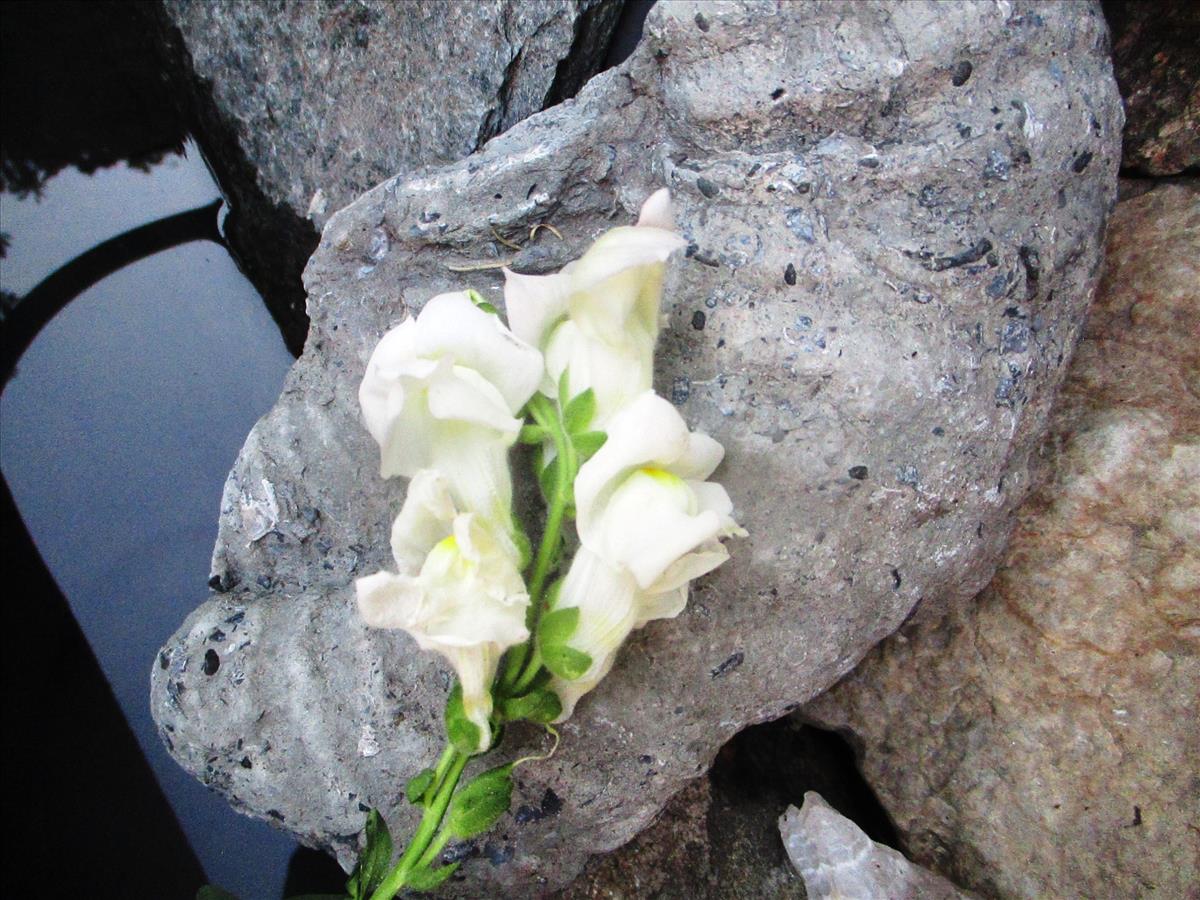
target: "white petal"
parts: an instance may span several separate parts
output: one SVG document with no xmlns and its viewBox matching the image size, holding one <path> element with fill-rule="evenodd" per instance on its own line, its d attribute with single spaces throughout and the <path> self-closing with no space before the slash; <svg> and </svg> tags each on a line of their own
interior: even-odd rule
<svg viewBox="0 0 1200 900">
<path fill-rule="evenodd" d="M 381 572 L 355 580 L 358 609 L 363 619 L 370 627 L 391 629 L 406 628 L 419 616 L 422 602 L 422 593 L 414 579 L 408 576 Z"/>
<path fill-rule="evenodd" d="M 416 323 L 410 319 L 385 334 L 370 357 L 359 391 L 359 398 L 366 427 L 381 449 L 381 476 L 412 475 L 428 457 L 428 415 L 423 384 L 437 369 L 436 361 L 417 359 L 413 354 L 413 340 Z"/>
<path fill-rule="evenodd" d="M 553 676 L 549 686 L 559 697 L 562 708 L 561 714 L 553 721 L 560 723 L 570 718 L 579 700 L 609 674 L 617 656 L 617 651 L 615 650 L 603 658 L 595 662 L 588 675 L 576 681 L 567 681 Z"/>
<path fill-rule="evenodd" d="M 593 390 L 596 400 L 596 412 L 590 428 L 594 430 L 604 430 L 614 414 L 651 387 L 653 372 L 653 342 L 644 343 L 640 346 L 631 342 L 623 347 L 618 348 L 584 334 L 574 322 L 566 321 L 555 330 L 546 351 L 547 372 L 556 385 L 563 372 L 567 371 L 570 394 L 574 397 L 589 389 Z"/>
<path fill-rule="evenodd" d="M 686 607 L 689 591 L 688 583 L 686 581 L 678 587 L 655 594 L 644 594 L 639 598 L 638 619 L 634 627 L 640 629 L 651 621 L 661 619 L 672 619 L 678 616 Z"/>
<path fill-rule="evenodd" d="M 686 479 L 699 481 L 705 479 L 713 473 L 723 459 L 725 450 L 720 443 L 708 435 L 701 432 L 694 432 L 690 435 L 687 448 L 684 453 L 670 464 L 671 471 Z"/>
<path fill-rule="evenodd" d="M 714 511 L 720 518 L 721 524 L 718 536 L 723 537 L 739 536 L 744 538 L 748 533 L 732 517 L 732 503 L 726 491 L 722 485 L 712 482 L 689 482 L 697 498 L 700 509 Z"/>
<path fill-rule="evenodd" d="M 636 585 L 631 577 L 582 546 L 576 553 L 559 594 L 555 609 L 580 608 L 580 618 L 576 631 L 568 641 L 568 645 L 591 656 L 594 664 L 585 677 L 593 671 L 600 660 L 621 646 L 636 621 Z"/>
<path fill-rule="evenodd" d="M 655 227 L 670 230 L 675 230 L 674 214 L 669 190 L 665 187 L 653 192 L 642 205 L 637 223 L 638 227 Z"/>
<path fill-rule="evenodd" d="M 666 262 L 671 253 L 686 246 L 686 241 L 678 234 L 665 228 L 638 226 L 623 226 L 611 230 L 601 236 L 575 264 L 570 273 L 572 293 L 587 290 L 627 270 Z"/>
<path fill-rule="evenodd" d="M 504 399 L 511 415 L 517 413 L 536 389 L 542 378 L 542 358 L 537 349 L 518 339 L 505 327 L 499 318 L 476 307 L 464 292 L 439 295 L 428 301 L 418 317 L 418 328 L 414 339 L 416 355 L 425 358 L 450 357 L 454 363 L 474 370 L 494 385 Z"/>
<path fill-rule="evenodd" d="M 680 457 L 689 445 L 689 434 L 685 423 L 672 405 L 651 392 L 646 392 L 633 400 L 608 422 L 608 439 L 596 454 L 581 467 L 575 482 L 575 494 L 579 535 L 585 544 L 594 539 L 598 528 L 596 517 L 623 475 L 635 468 L 654 463 L 665 465 Z"/>
<path fill-rule="evenodd" d="M 426 556 L 435 544 L 451 533 L 451 525 L 457 512 L 451 496 L 449 482 L 436 470 L 424 469 L 416 473 L 409 484 L 404 503 L 391 528 L 391 549 L 400 571 L 412 574 L 419 570 Z"/>
<path fill-rule="evenodd" d="M 414 633 L 420 631 L 424 639 L 443 647 L 465 647 L 491 642 L 506 647 L 526 640 L 525 613 L 529 598 L 513 557 L 479 517 L 469 512 L 456 517 L 453 524 L 454 535 L 438 544 L 428 555 L 417 579 L 426 595 L 421 620 L 410 626 Z"/>
<path fill-rule="evenodd" d="M 468 719 L 480 728 L 481 735 L 476 750 L 483 751 L 491 742 L 491 732 L 489 718 L 493 708 L 493 700 L 490 691 L 498 666 L 500 653 L 494 645 L 483 645 L 469 649 L 449 648 L 441 651 L 454 669 L 461 685 L 464 711 Z"/>
<path fill-rule="evenodd" d="M 497 388 L 476 370 L 456 365 L 449 369 L 441 367 L 430 381 L 428 391 L 428 406 L 430 414 L 437 419 L 470 423 L 496 431 L 509 446 L 514 442 L 521 426 L 521 421 L 513 417 L 506 402 Z"/>
<path fill-rule="evenodd" d="M 504 296 L 509 325 L 516 337 L 534 347 L 544 350 L 552 328 L 567 315 L 569 292 L 569 273 L 564 271 L 546 275 L 529 275 L 517 273 L 505 268 L 503 272 L 505 276 Z"/>
<path fill-rule="evenodd" d="M 642 590 L 655 582 L 674 561 L 716 535 L 721 525 L 720 515 L 710 511 L 698 512 L 696 495 L 686 482 L 663 470 L 638 469 L 624 478 L 608 500 L 599 526 L 586 544 L 609 562 L 629 569 Z"/>
<path fill-rule="evenodd" d="M 669 565 L 658 579 L 647 588 L 647 593 L 653 595 L 685 588 L 689 582 L 715 569 L 729 558 L 728 550 L 717 540 L 711 539 L 698 546 L 696 551 L 687 553 Z"/>
<path fill-rule="evenodd" d="M 498 534 L 509 535 L 506 539 L 511 545 L 512 484 L 506 443 L 493 438 L 495 433 L 459 423 L 443 423 L 435 433 L 430 456 L 448 483 L 458 510 L 475 512 Z"/>
<path fill-rule="evenodd" d="M 638 347 L 655 342 L 660 328 L 660 307 L 665 264 L 655 263 L 625 267 L 605 278 L 573 289 L 570 302 L 570 317 L 590 337 L 621 348 L 631 343 Z"/>
</svg>

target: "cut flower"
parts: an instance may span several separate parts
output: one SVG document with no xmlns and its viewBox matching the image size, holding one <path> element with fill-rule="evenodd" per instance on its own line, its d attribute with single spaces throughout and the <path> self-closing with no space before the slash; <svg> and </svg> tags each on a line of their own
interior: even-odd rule
<svg viewBox="0 0 1200 900">
<path fill-rule="evenodd" d="M 677 616 L 686 606 L 689 581 L 718 567 L 729 555 L 719 539 L 747 533 L 732 519 L 732 504 L 723 486 L 706 480 L 723 458 L 723 447 L 708 435 L 690 432 L 674 406 L 652 392 L 644 392 L 611 420 L 606 444 L 581 468 L 574 484 L 580 547 L 554 603 L 553 612 L 578 608 L 577 625 L 564 643 L 569 650 L 585 655 L 591 662 L 582 674 L 557 672 L 553 686 L 563 703 L 565 719 L 570 713 L 575 701 L 606 675 L 628 633 L 652 620 Z"/>
<path fill-rule="evenodd" d="M 386 333 L 370 357 L 358 395 L 368 431 L 381 447 L 381 477 L 412 476 L 419 470 L 433 467 L 445 474 L 455 503 L 463 510 L 477 513 L 499 530 L 507 544 L 513 543 L 510 513 L 512 490 L 506 451 L 515 441 L 522 424 L 516 416 L 542 379 L 543 363 L 540 352 L 514 336 L 495 315 L 477 307 L 467 292 L 441 294 L 431 299 L 418 315 Z"/>
<path fill-rule="evenodd" d="M 422 649 L 441 653 L 455 669 L 462 688 L 463 708 L 468 719 L 480 729 L 479 751 L 491 743 L 489 719 L 493 705 L 490 690 L 502 652 L 530 637 L 524 621 L 530 597 L 512 556 L 477 514 L 455 510 L 445 478 L 431 470 L 422 470 L 413 478 L 407 499 L 393 527 L 392 545 L 400 573 L 382 572 L 356 580 L 357 601 L 362 618 L 371 627 L 406 630 Z M 413 568 L 413 560 L 419 560 L 419 572 Z"/>
<path fill-rule="evenodd" d="M 601 431 L 609 419 L 630 400 L 652 386 L 654 348 L 660 325 L 660 305 L 667 258 L 686 243 L 674 228 L 669 192 L 662 188 L 645 201 L 636 225 L 615 228 L 602 235 L 580 259 L 567 265 L 558 273 L 543 276 L 518 274 L 505 269 L 505 305 L 514 335 L 544 352 L 547 370 L 540 391 L 563 404 L 590 388 L 595 394 L 596 412 L 592 427 Z M 558 398 L 559 385 L 565 373 L 571 396 Z"/>
</svg>

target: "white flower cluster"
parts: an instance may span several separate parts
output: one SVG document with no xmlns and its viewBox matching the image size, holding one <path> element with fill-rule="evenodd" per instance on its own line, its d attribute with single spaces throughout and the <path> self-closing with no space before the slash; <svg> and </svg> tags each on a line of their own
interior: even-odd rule
<svg viewBox="0 0 1200 900">
<path fill-rule="evenodd" d="M 685 608 L 689 582 L 719 565 L 729 556 L 719 539 L 744 532 L 733 522 L 731 501 L 722 486 L 706 480 L 724 456 L 722 446 L 707 435 L 690 432 L 675 407 L 652 392 L 653 354 L 661 319 L 661 296 L 667 258 L 685 243 L 674 230 L 669 194 L 663 189 L 646 200 L 636 225 L 614 228 L 598 239 L 582 258 L 547 276 L 506 273 L 505 304 L 511 329 L 470 291 L 431 298 L 417 317 L 386 333 L 370 358 L 359 395 L 366 426 L 381 448 L 381 475 L 411 477 L 407 497 L 392 528 L 391 543 L 398 573 L 382 572 L 357 581 L 358 608 L 369 626 L 406 629 L 422 648 L 442 653 L 459 675 L 465 716 L 480 729 L 479 750 L 490 746 L 494 680 L 504 651 L 530 640 L 530 627 L 537 623 L 536 646 L 561 704 L 560 721 L 608 673 L 628 633 L 654 619 L 675 617 Z M 514 520 L 508 451 L 521 434 L 525 407 L 538 392 L 570 416 L 571 401 L 585 396 L 586 432 L 604 443 L 578 467 L 572 487 L 579 546 L 564 577 L 548 592 L 544 610 L 533 611 L 521 571 L 528 562 L 525 538 Z M 556 444 L 537 431 L 544 466 L 555 460 Z"/>
</svg>

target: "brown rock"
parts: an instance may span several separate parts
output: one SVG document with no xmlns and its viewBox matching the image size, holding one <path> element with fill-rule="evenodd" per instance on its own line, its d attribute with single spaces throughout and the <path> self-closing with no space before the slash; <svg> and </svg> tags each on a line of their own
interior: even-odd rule
<svg viewBox="0 0 1200 900">
<path fill-rule="evenodd" d="M 1114 69 L 1126 110 L 1123 146 L 1123 167 L 1151 175 L 1172 175 L 1200 166 L 1200 6 L 1190 0 L 1169 0 L 1153 3 L 1109 0 L 1104 7 L 1112 32 Z"/>
<path fill-rule="evenodd" d="M 909 628 L 873 651 L 852 675 L 803 711 L 819 721 L 851 731 L 864 748 L 863 765 L 915 859 L 988 896 L 1192 896 L 1200 877 L 1200 443 L 1200 199 L 1196 186 L 1169 185 L 1120 204 L 1110 224 L 1107 272 L 1055 417 L 1043 460 L 1050 480 L 1021 509 L 1006 562 L 973 607 L 956 609 L 943 623 Z"/>
</svg>

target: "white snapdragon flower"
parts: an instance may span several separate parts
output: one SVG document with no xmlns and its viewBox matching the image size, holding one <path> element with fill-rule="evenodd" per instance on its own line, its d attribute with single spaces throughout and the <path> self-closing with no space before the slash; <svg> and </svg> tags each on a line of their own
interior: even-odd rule
<svg viewBox="0 0 1200 900">
<path fill-rule="evenodd" d="M 516 416 L 542 380 L 543 364 L 541 352 L 515 337 L 496 316 L 477 307 L 466 292 L 442 294 L 429 300 L 418 316 L 386 332 L 371 356 L 358 394 L 367 429 L 381 447 L 381 477 L 411 476 L 421 469 L 436 468 L 447 477 L 454 500 L 462 510 L 478 513 L 493 526 L 504 523 L 499 532 L 510 547 L 513 543 L 510 520 L 512 489 L 506 451 L 515 441 L 523 423 Z"/>
<path fill-rule="evenodd" d="M 392 548 L 400 573 L 382 572 L 356 580 L 358 606 L 365 623 L 376 628 L 399 628 L 409 632 L 421 649 L 438 652 L 452 664 L 462 687 L 464 713 L 480 730 L 479 751 L 491 744 L 489 719 L 493 706 L 490 688 L 503 652 L 530 637 L 524 621 L 530 597 L 511 553 L 505 548 L 478 514 L 456 510 L 447 480 L 435 470 L 422 470 L 413 477 L 406 500 L 392 530 Z"/>
<path fill-rule="evenodd" d="M 553 611 L 578 608 L 578 623 L 564 646 L 591 658 L 587 670 L 575 678 L 556 677 L 552 686 L 563 702 L 563 719 L 569 716 L 577 700 L 605 677 L 628 633 L 652 620 L 677 616 L 686 606 L 689 581 L 717 567 L 729 557 L 720 538 L 747 533 L 733 520 L 731 500 L 722 486 L 705 480 L 723 459 L 723 447 L 708 435 L 690 432 L 674 406 L 648 390 L 619 412 L 608 425 L 608 440 L 580 470 L 574 486 L 581 546 L 558 593 Z"/>
<path fill-rule="evenodd" d="M 580 259 L 567 265 L 558 273 L 542 276 L 517 274 L 505 269 L 505 306 L 514 335 L 544 352 L 547 372 L 540 391 L 550 397 L 557 397 L 560 379 L 565 372 L 571 396 L 558 398 L 562 404 L 591 387 L 596 397 L 596 413 L 591 427 L 598 430 L 627 402 L 652 386 L 653 352 L 660 325 L 660 304 L 667 257 L 686 243 L 675 231 L 669 192 L 662 188 L 645 201 L 636 225 L 615 228 L 602 235 Z"/>
</svg>

